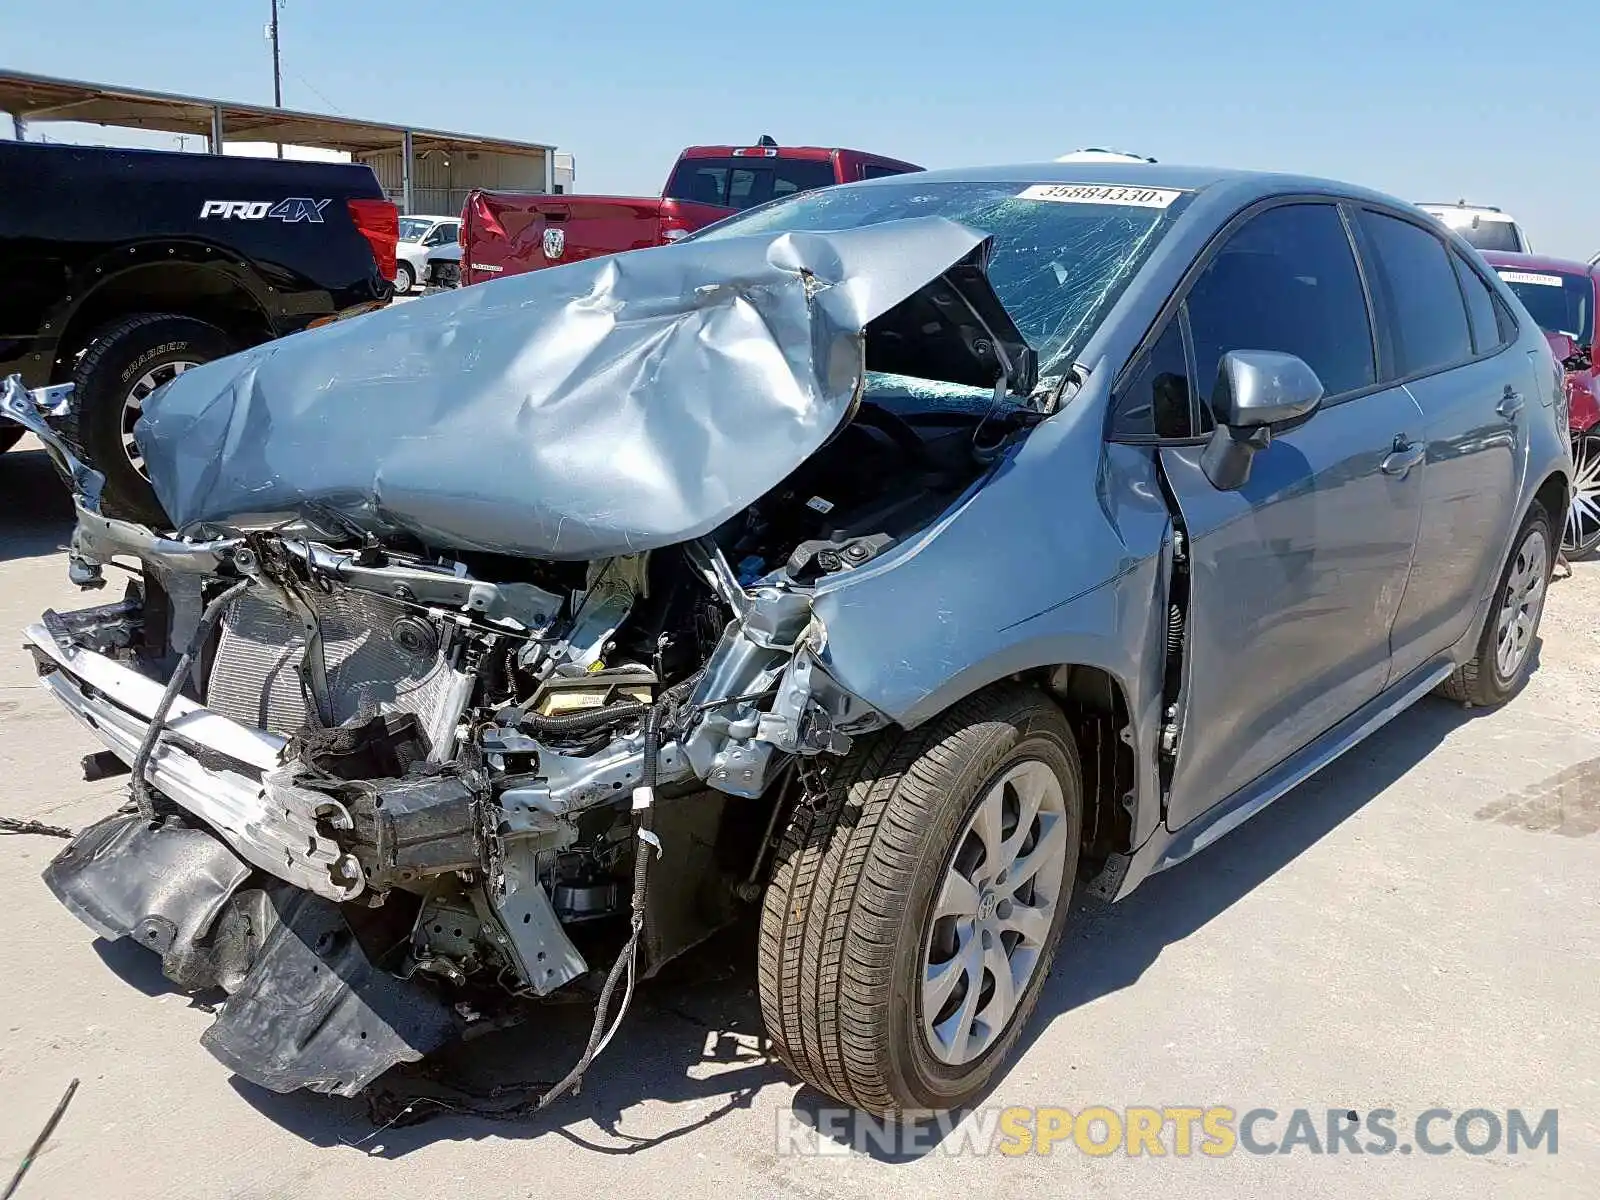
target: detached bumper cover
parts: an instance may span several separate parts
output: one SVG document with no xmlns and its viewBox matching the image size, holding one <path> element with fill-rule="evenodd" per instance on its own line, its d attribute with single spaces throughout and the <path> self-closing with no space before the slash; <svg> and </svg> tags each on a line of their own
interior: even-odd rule
<svg viewBox="0 0 1600 1200">
<path fill-rule="evenodd" d="M 113 941 L 128 937 L 162 957 L 163 973 L 180 986 L 193 991 L 218 986 L 228 971 L 214 927 L 228 902 L 252 870 L 209 832 L 173 823 L 152 826 L 135 814 L 116 815 L 86 828 L 59 853 L 42 875 L 45 883 L 63 905 L 102 938 Z"/>
<path fill-rule="evenodd" d="M 368 960 L 337 907 L 324 899 L 289 889 L 279 889 L 270 895 L 276 922 L 252 968 L 200 1040 L 220 1062 L 251 1082 L 279 1093 L 302 1089 L 353 1097 L 397 1062 L 415 1061 L 449 1041 L 458 1032 L 450 1009 L 429 989 L 376 968 Z"/>
<path fill-rule="evenodd" d="M 290 887 L 244 887 L 254 872 L 211 833 L 173 820 L 153 827 L 136 814 L 119 814 L 83 830 L 46 869 L 43 880 L 64 905 L 100 936 L 112 941 L 128 937 L 161 955 L 165 975 L 189 992 L 224 986 L 231 994 L 201 1041 L 223 1064 L 254 1084 L 281 1093 L 301 1088 L 353 1097 L 397 1062 L 414 1061 L 454 1037 L 457 1022 L 439 996 L 417 983 L 399 979 L 371 965 L 336 904 Z"/>
</svg>

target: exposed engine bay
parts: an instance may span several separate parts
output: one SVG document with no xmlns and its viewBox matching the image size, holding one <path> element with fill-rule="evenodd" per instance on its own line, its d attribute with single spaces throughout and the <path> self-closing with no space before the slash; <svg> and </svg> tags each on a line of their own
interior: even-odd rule
<svg viewBox="0 0 1600 1200">
<path fill-rule="evenodd" d="M 826 631 L 811 613 L 811 585 L 865 566 L 936 516 L 988 471 L 997 445 L 1029 423 L 1025 409 L 997 413 L 985 394 L 877 376 L 851 422 L 776 488 L 708 536 L 659 550 L 583 563 L 431 550 L 412 541 L 294 525 L 182 541 L 81 508 L 70 560 L 80 586 L 102 587 L 112 563 L 140 565 L 122 601 L 74 613 L 49 613 L 26 633 L 44 682 L 133 772 L 130 808 L 87 830 L 46 873 L 52 890 L 103 937 L 132 937 L 162 954 L 165 973 L 183 985 L 231 993 L 204 1041 L 232 1068 L 264 1086 L 357 1093 L 393 1063 L 419 1057 L 475 1022 L 501 1020 L 514 1001 L 597 980 L 593 964 L 617 963 L 601 990 L 606 999 L 728 922 L 758 890 L 779 813 L 803 797 L 810 773 L 885 719 L 832 683 L 825 668 Z"/>
<path fill-rule="evenodd" d="M 614 1033 L 638 981 L 760 899 L 781 819 L 819 791 L 830 761 L 889 718 L 836 683 L 815 599 L 908 544 L 976 490 L 1046 406 L 1034 403 L 1037 362 L 986 280 L 988 238 L 937 217 L 833 233 L 772 236 L 583 262 L 324 327 L 184 372 L 147 401 L 134 432 L 173 533 L 118 519 L 100 508 L 100 479 L 49 423 L 71 404 L 66 389 L 0 389 L 0 411 L 38 434 L 73 488 L 78 509 L 68 574 L 81 588 L 103 588 L 115 567 L 133 575 L 121 601 L 74 613 L 49 612 L 25 633 L 43 684 L 107 747 L 98 770 L 129 772 L 129 805 L 79 835 L 44 873 L 56 896 L 102 937 L 137 939 L 183 987 L 228 992 L 203 1042 L 237 1073 L 265 1087 L 357 1094 L 386 1070 L 465 1032 L 517 1016 L 521 998 L 598 994 L 587 1051 L 541 1105 L 573 1085 Z"/>
</svg>

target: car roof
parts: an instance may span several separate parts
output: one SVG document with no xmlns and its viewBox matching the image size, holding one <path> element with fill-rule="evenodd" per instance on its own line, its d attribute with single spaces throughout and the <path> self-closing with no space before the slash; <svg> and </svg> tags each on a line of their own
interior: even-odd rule
<svg viewBox="0 0 1600 1200">
<path fill-rule="evenodd" d="M 1164 163 L 1075 161 L 1015 164 L 930 170 L 910 176 L 888 177 L 845 185 L 852 187 L 909 186 L 946 182 L 999 183 L 1059 183 L 1162 188 L 1212 194 L 1207 197 L 1236 204 L 1280 194 L 1328 194 L 1408 209 L 1416 208 L 1407 201 L 1358 185 L 1307 175 Z"/>
<path fill-rule="evenodd" d="M 1591 276 L 1600 276 L 1600 268 L 1577 261 L 1544 255 L 1495 251 L 1480 251 L 1484 259 L 1492 266 Z"/>
<path fill-rule="evenodd" d="M 1430 203 L 1423 203 L 1416 206 L 1450 225 L 1466 224 L 1468 219 L 1480 222 L 1492 222 L 1516 225 L 1517 223 L 1511 215 L 1496 207 Z"/>
</svg>

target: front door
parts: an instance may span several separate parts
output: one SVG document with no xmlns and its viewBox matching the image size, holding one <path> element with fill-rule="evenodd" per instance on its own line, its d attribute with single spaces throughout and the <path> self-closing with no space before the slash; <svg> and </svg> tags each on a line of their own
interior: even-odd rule
<svg viewBox="0 0 1600 1200">
<path fill-rule="evenodd" d="M 1165 445 L 1158 454 L 1186 532 L 1190 583 L 1177 749 L 1169 787 L 1168 825 L 1176 829 L 1253 781 L 1380 693 L 1390 670 L 1390 629 L 1403 597 L 1421 521 L 1424 468 L 1420 455 L 1395 453 L 1395 447 L 1420 429 L 1421 412 L 1405 388 L 1380 385 L 1369 306 L 1343 214 L 1333 203 L 1294 203 L 1266 209 L 1236 228 L 1196 281 L 1180 313 L 1189 329 L 1200 433 L 1209 431 L 1208 397 L 1223 353 L 1238 348 L 1296 353 L 1324 382 L 1324 405 L 1309 421 L 1256 454 L 1248 482 L 1239 491 L 1218 491 L 1200 470 L 1201 444 Z"/>
<path fill-rule="evenodd" d="M 1418 410 L 1404 390 L 1393 388 L 1333 405 L 1256 456 L 1249 482 L 1238 493 L 1215 490 L 1199 468 L 1200 448 L 1165 448 L 1161 461 L 1183 516 L 1189 540 L 1190 599 L 1185 668 L 1187 686 L 1168 814 L 1174 829 L 1242 788 L 1376 696 L 1389 676 L 1389 633 L 1404 593 L 1421 513 L 1421 468 L 1394 475 L 1384 472 L 1385 446 L 1419 422 Z"/>
</svg>

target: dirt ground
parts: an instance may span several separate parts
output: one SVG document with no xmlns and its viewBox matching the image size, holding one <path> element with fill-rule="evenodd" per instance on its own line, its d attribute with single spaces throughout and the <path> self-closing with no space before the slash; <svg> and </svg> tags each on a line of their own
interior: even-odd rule
<svg viewBox="0 0 1600 1200">
<path fill-rule="evenodd" d="M 46 893 L 38 874 L 61 843 L 36 836 L 0 836 L 0 904 L 13 940 L 0 991 L 0 1179 L 7 1178 L 73 1077 L 82 1085 L 18 1197 L 345 1197 L 387 1194 L 678 1196 L 733 1195 L 1024 1196 L 1177 1194 L 1186 1197 L 1600 1197 L 1600 851 L 1600 564 L 1579 564 L 1574 578 L 1553 585 L 1535 674 L 1525 692 L 1500 711 L 1470 713 L 1430 698 L 1225 840 L 1114 906 L 1082 905 L 1019 1058 L 982 1108 L 953 1133 L 905 1148 L 857 1138 L 845 1118 L 762 1056 L 749 931 L 723 936 L 644 990 L 626 1027 L 578 1095 L 540 1118 L 505 1124 L 453 1114 L 410 1128 L 376 1129 L 361 1103 L 305 1094 L 274 1096 L 236 1080 L 198 1044 L 210 1015 L 165 984 L 153 955 L 96 939 Z M 1050 1154 L 976 1153 L 972 1132 L 1003 1107 L 1095 1105 L 1296 1109 L 1396 1110 L 1402 1132 L 1425 1109 L 1559 1112 L 1557 1153 L 1331 1154 L 1127 1155 L 1090 1156 L 1067 1139 Z M 0 814 L 80 827 L 118 804 L 123 782 L 82 783 L 77 760 L 96 745 L 35 686 L 14 632 L 46 608 L 89 604 L 64 579 L 69 507 L 42 454 L 25 446 L 0 462 Z M 450 1069 L 473 1082 L 557 1078 L 575 1058 L 588 1010 L 566 1006 L 452 1053 Z M 1282 1118 L 1258 1136 L 1284 1138 Z"/>
</svg>

